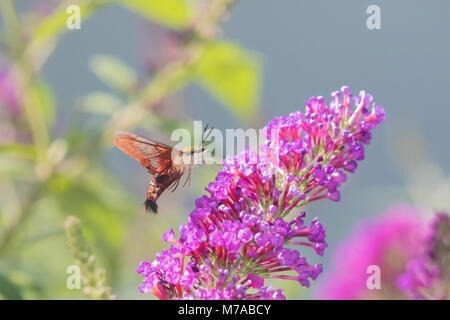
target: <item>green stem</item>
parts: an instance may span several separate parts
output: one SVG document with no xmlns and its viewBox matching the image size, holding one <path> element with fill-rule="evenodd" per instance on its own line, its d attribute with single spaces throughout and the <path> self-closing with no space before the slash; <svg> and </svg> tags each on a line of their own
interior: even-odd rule
<svg viewBox="0 0 450 320">
<path fill-rule="evenodd" d="M 7 32 L 7 37 L 9 44 L 13 50 L 15 53 L 19 48 L 21 42 L 20 39 L 20 22 L 17 15 L 13 4 L 11 0 L 1 0 L 0 5 L 3 21 L 4 19 L 5 28 Z"/>
<path fill-rule="evenodd" d="M 42 114 L 42 107 L 39 103 L 39 100 L 36 96 L 35 85 L 36 87 L 36 79 L 31 62 L 27 59 L 27 55 L 24 54 L 24 49 L 21 44 L 22 31 L 20 25 L 20 21 L 18 17 L 13 4 L 11 0 L 1 0 L 1 10 L 3 19 L 4 19 L 7 31 L 7 37 L 10 42 L 12 59 L 16 61 L 17 71 L 20 72 L 22 84 L 21 89 L 21 95 L 23 98 L 23 105 L 25 112 L 25 116 L 32 134 L 32 138 L 35 146 L 38 162 L 44 162 L 46 158 L 45 154 L 49 143 L 49 139 L 47 126 Z"/>
<path fill-rule="evenodd" d="M 39 183 L 39 184 L 35 186 L 29 195 L 23 203 L 19 211 L 15 214 L 13 219 L 11 223 L 2 232 L 2 236 L 0 240 L 0 256 L 4 254 L 10 246 L 17 234 L 16 230 L 20 229 L 32 211 L 32 207 L 35 201 L 39 196 L 42 190 L 43 183 Z"/>
</svg>

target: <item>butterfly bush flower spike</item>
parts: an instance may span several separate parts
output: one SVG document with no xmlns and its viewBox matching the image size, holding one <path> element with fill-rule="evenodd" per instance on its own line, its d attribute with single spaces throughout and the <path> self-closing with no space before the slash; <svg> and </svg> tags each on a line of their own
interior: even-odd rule
<svg viewBox="0 0 450 320">
<path fill-rule="evenodd" d="M 330 104 L 326 106 L 324 97 L 313 97 L 306 101 L 306 112 L 297 111 L 288 116 L 274 118 L 263 130 L 265 140 L 260 147 L 259 153 L 246 150 L 225 160 L 221 171 L 205 190 L 210 194 L 197 199 L 186 224 L 180 226 L 178 240 L 173 229 L 164 234 L 163 240 L 172 243 L 169 248 L 157 254 L 152 263 L 143 260 L 136 271 L 145 278 L 139 289 L 144 293 L 150 292 L 162 299 L 284 299 L 281 289 L 275 290 L 265 284 L 265 279 L 274 278 L 296 281 L 302 286 L 309 287 L 311 280 L 315 280 L 322 271 L 322 265 L 309 263 L 301 253 L 310 250 L 321 257 L 327 245 L 325 238 L 325 229 L 317 218 L 307 223 L 306 212 L 299 208 L 313 201 L 327 198 L 333 201 L 340 201 L 340 186 L 346 181 L 348 173 L 353 173 L 357 167 L 357 162 L 364 159 L 364 146 L 370 142 L 371 132 L 385 118 L 384 107 L 374 105 L 371 94 L 363 92 L 353 97 L 348 87 L 344 87 L 339 91 L 333 92 Z"/>
<path fill-rule="evenodd" d="M 448 299 L 450 295 L 450 216 L 444 213 L 436 214 L 431 223 L 425 218 L 425 214 L 419 209 L 405 205 L 396 205 L 378 216 L 363 221 L 355 228 L 351 235 L 338 246 L 333 256 L 332 268 L 327 271 L 321 280 L 316 291 L 316 298 L 323 299 L 353 300 L 380 299 L 388 300 L 407 299 Z M 374 265 L 379 266 L 382 271 L 379 290 L 371 290 L 367 285 L 368 274 L 367 268 Z"/>
<path fill-rule="evenodd" d="M 407 261 L 414 259 L 422 253 L 426 235 L 426 221 L 422 216 L 421 211 L 404 204 L 392 206 L 374 217 L 367 218 L 360 221 L 346 239 L 336 246 L 329 269 L 322 275 L 315 291 L 315 298 L 319 299 L 348 300 L 387 299 L 405 299 L 404 295 L 395 285 L 397 277 L 404 272 Z M 367 285 L 369 275 L 367 270 L 369 266 L 379 266 L 382 273 L 380 281 L 381 290 L 371 290 Z"/>
<path fill-rule="evenodd" d="M 450 299 L 450 215 L 443 213 L 439 213 L 434 218 L 431 224 L 428 237 L 425 241 L 426 247 L 423 254 L 416 258 L 409 261 L 406 266 L 406 272 L 400 275 L 397 279 L 397 287 L 405 293 L 409 297 L 413 299 Z"/>
</svg>

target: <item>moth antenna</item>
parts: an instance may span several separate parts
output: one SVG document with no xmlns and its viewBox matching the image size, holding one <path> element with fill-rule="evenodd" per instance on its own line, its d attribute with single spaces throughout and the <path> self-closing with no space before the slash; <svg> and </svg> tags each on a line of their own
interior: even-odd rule
<svg viewBox="0 0 450 320">
<path fill-rule="evenodd" d="M 205 137 L 203 138 L 202 139 L 202 144 L 204 143 L 206 139 L 208 139 L 212 132 L 214 128 L 213 125 L 209 130 Z M 206 129 L 205 127 L 205 131 L 206 133 Z"/>
<path fill-rule="evenodd" d="M 201 143 L 202 145 L 205 139 L 205 134 L 208 127 L 208 124 L 206 124 L 204 128 L 202 134 L 202 138 Z"/>
</svg>

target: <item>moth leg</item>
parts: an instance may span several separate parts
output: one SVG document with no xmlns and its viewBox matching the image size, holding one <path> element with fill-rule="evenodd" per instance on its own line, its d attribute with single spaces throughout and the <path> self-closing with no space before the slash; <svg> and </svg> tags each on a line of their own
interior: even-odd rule
<svg viewBox="0 0 450 320">
<path fill-rule="evenodd" d="M 187 183 L 189 187 L 190 184 L 191 176 L 191 175 L 193 167 L 191 164 L 188 171 L 188 174 L 184 184 L 183 187 L 186 186 Z"/>
<path fill-rule="evenodd" d="M 180 178 L 175 181 L 175 182 L 171 187 L 171 192 L 174 192 L 177 188 L 181 179 L 181 175 Z"/>
</svg>

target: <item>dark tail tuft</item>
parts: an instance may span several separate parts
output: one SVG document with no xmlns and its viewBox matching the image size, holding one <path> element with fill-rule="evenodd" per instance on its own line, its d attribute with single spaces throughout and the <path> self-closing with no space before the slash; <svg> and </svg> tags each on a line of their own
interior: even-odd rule
<svg viewBox="0 0 450 320">
<path fill-rule="evenodd" d="M 157 204 L 154 200 L 148 199 L 146 199 L 144 203 L 144 206 L 145 212 L 149 212 L 150 211 L 154 213 L 155 214 L 157 214 L 158 205 Z"/>
</svg>

